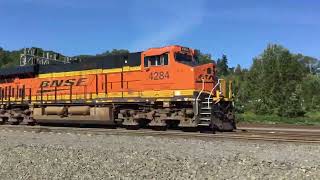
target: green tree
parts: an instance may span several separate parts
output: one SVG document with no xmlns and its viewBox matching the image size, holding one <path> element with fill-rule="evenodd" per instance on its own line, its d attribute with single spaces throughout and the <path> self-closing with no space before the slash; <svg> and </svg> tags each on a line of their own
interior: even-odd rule
<svg viewBox="0 0 320 180">
<path fill-rule="evenodd" d="M 303 80 L 302 85 L 302 90 L 303 104 L 306 110 L 309 111 L 320 111 L 320 77 L 317 75 L 308 74 Z"/>
<path fill-rule="evenodd" d="M 316 71 L 317 66 L 319 61 L 316 58 L 308 56 L 305 56 L 301 54 L 297 54 L 296 56 L 295 54 L 295 58 L 305 66 L 309 73 L 315 73 Z"/>
<path fill-rule="evenodd" d="M 248 79 L 248 87 L 251 94 L 251 104 L 253 108 L 253 111 L 259 114 L 265 114 L 276 113 L 280 115 L 287 116 L 294 116 L 301 115 L 301 113 L 294 114 L 290 113 L 282 113 L 283 110 L 288 107 L 288 103 L 292 102 L 289 98 L 297 97 L 301 97 L 301 91 L 295 91 L 297 85 L 301 84 L 302 80 L 306 73 L 305 68 L 302 63 L 299 62 L 295 55 L 291 54 L 288 50 L 281 46 L 280 45 L 270 44 L 259 57 L 255 58 L 252 66 L 250 69 Z M 299 106 L 292 106 L 292 108 L 296 108 Z M 298 113 L 301 109 L 296 109 Z M 295 95 L 292 95 L 292 92 L 295 92 Z"/>
<path fill-rule="evenodd" d="M 234 71 L 234 73 L 235 75 L 240 76 L 242 74 L 242 70 L 240 65 L 238 63 Z"/>
<path fill-rule="evenodd" d="M 215 63 L 213 59 L 212 61 L 212 55 L 208 53 L 204 54 L 206 53 L 202 53 L 200 51 L 197 57 L 197 61 L 201 64 L 211 63 Z"/>
<path fill-rule="evenodd" d="M 222 55 L 222 58 L 217 60 L 217 66 L 218 76 L 227 76 L 229 73 L 228 60 L 226 55 Z"/>
<path fill-rule="evenodd" d="M 280 105 L 278 112 L 277 112 L 279 116 L 292 117 L 304 116 L 305 112 L 302 105 L 302 99 L 301 95 L 302 93 L 302 89 L 300 85 L 297 85 L 295 89 L 285 100 L 285 101 L 281 107 Z"/>
<path fill-rule="evenodd" d="M 8 51 L 1 51 L 0 54 L 0 67 L 5 67 L 10 66 L 15 63 L 16 60 L 14 59 L 15 57 L 16 56 L 12 54 Z"/>
<path fill-rule="evenodd" d="M 98 56 L 111 55 L 125 55 L 129 53 L 129 50 L 121 49 L 114 49 L 110 51 L 108 50 L 100 54 L 98 54 Z"/>
</svg>

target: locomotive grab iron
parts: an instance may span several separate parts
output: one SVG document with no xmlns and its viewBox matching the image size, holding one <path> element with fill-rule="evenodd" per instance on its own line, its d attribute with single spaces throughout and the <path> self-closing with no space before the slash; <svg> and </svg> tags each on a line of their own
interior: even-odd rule
<svg viewBox="0 0 320 180">
<path fill-rule="evenodd" d="M 205 64 L 199 64 L 197 51 L 189 48 L 174 45 L 158 48 L 151 48 L 146 51 L 119 55 L 98 56 L 85 58 L 79 62 L 64 64 L 44 64 L 34 63 L 30 65 L 0 69 L 0 123 L 18 124 L 23 123 L 33 124 L 50 123 L 59 123 L 64 124 L 68 123 L 91 124 L 123 125 L 129 128 L 142 126 L 159 127 L 169 127 L 173 126 L 186 127 L 208 127 L 213 130 L 226 131 L 231 131 L 235 128 L 233 100 L 231 88 L 231 83 L 221 79 L 217 79 L 215 64 L 211 63 Z"/>
</svg>

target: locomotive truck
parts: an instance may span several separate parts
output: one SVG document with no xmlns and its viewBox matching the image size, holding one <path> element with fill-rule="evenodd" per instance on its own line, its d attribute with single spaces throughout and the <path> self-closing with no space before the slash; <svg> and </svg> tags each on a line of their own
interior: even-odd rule
<svg viewBox="0 0 320 180">
<path fill-rule="evenodd" d="M 120 125 L 129 128 L 138 128 L 144 126 L 159 128 L 175 127 L 188 128 L 204 127 L 221 131 L 231 131 L 236 128 L 235 123 L 231 82 L 227 82 L 222 79 L 217 79 L 215 63 L 200 64 L 198 58 L 199 54 L 197 50 L 176 45 L 157 48 L 151 48 L 145 51 L 118 55 L 97 56 L 84 58 L 80 61 L 63 64 L 54 63 L 50 64 L 42 64 L 36 61 L 28 65 L 0 69 L 0 124 L 45 124 L 49 123 L 66 124 L 72 123 L 81 124 Z"/>
</svg>

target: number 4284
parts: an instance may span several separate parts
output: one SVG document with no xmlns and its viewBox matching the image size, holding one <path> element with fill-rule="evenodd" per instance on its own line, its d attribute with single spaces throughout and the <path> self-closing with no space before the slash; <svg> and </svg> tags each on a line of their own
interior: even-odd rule
<svg viewBox="0 0 320 180">
<path fill-rule="evenodd" d="M 161 71 L 159 72 L 151 72 L 149 76 L 150 79 L 153 80 L 158 80 L 169 79 L 170 76 L 168 70 L 167 72 L 163 72 Z"/>
</svg>

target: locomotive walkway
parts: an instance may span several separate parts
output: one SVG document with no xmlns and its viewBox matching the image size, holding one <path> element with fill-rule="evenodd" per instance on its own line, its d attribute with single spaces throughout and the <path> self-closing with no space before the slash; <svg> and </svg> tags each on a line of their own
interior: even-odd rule
<svg viewBox="0 0 320 180">
<path fill-rule="evenodd" d="M 231 132 L 218 132 L 215 134 L 210 133 L 190 132 L 185 132 L 178 130 L 157 131 L 149 129 L 131 130 L 127 130 L 123 128 L 112 129 L 108 128 L 91 128 L 67 127 L 45 126 L 37 126 L 15 125 L 1 125 L 0 130 L 5 131 L 13 131 L 41 133 L 58 133 L 87 134 L 88 136 L 97 135 L 106 135 L 147 136 L 157 136 L 171 138 L 188 138 L 186 139 L 194 138 L 203 140 L 207 141 L 211 141 L 217 139 L 226 139 L 252 141 L 266 141 L 283 142 L 306 143 L 320 143 L 320 128 L 305 129 L 291 128 L 276 128 L 256 127 L 258 128 L 250 127 L 239 127 L 237 131 Z"/>
</svg>

